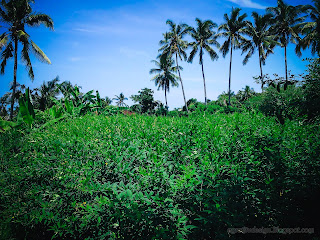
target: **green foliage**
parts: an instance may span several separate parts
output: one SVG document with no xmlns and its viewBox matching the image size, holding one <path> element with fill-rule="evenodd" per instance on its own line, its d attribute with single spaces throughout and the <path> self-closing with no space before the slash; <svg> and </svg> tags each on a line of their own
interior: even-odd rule
<svg viewBox="0 0 320 240">
<path fill-rule="evenodd" d="M 157 103 L 154 99 L 153 94 L 154 93 L 153 90 L 146 88 L 145 88 L 140 91 L 137 92 L 140 94 L 136 95 L 133 95 L 130 97 L 134 102 L 140 104 L 134 108 L 139 111 L 141 113 L 154 113 L 155 109 L 155 108 L 158 104 Z"/>
<path fill-rule="evenodd" d="M 284 124 L 285 120 L 299 119 L 301 115 L 302 99 L 302 88 L 294 85 L 288 87 L 285 92 L 283 87 L 279 88 L 270 87 L 266 89 L 264 93 L 253 97 L 245 104 L 247 107 L 259 110 L 267 116 L 271 116 L 276 118 L 277 122 Z"/>
<path fill-rule="evenodd" d="M 308 74 L 305 78 L 305 83 L 303 87 L 304 88 L 303 92 L 304 96 L 303 109 L 303 113 L 307 114 L 308 115 L 308 119 L 312 119 L 320 116 L 320 61 L 318 57 L 317 59 L 311 60 L 309 65 L 308 68 L 309 69 Z"/>
<path fill-rule="evenodd" d="M 34 122 L 35 116 L 35 114 L 30 94 L 30 91 L 28 87 L 24 94 L 20 97 L 19 101 L 19 105 L 18 122 L 23 121 L 30 127 L 31 127 L 33 122 Z"/>
<path fill-rule="evenodd" d="M 6 171 L 0 171 L 0 208 L 2 213 L 0 221 L 16 239 L 220 239 L 229 239 L 227 227 L 269 227 L 280 226 L 319 227 L 319 223 L 312 220 L 320 214 L 317 199 L 320 183 L 319 148 L 319 126 L 308 125 L 304 126 L 294 121 L 286 121 L 284 125 L 275 124 L 262 114 L 246 113 L 236 113 L 228 115 L 216 113 L 215 115 L 193 116 L 177 118 L 146 116 L 128 116 L 118 115 L 110 117 L 90 115 L 71 119 L 41 130 L 35 129 L 26 135 L 16 130 L 0 134 L 0 141 L 7 143 L 0 145 L 0 167 Z"/>
</svg>

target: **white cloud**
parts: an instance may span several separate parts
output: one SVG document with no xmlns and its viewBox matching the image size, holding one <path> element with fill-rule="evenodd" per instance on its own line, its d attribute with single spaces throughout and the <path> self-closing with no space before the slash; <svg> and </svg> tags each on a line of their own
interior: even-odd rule
<svg viewBox="0 0 320 240">
<path fill-rule="evenodd" d="M 68 59 L 72 62 L 76 62 L 82 60 L 80 57 L 72 57 Z"/>
<path fill-rule="evenodd" d="M 229 1 L 237 4 L 242 7 L 249 8 L 260 9 L 264 9 L 267 7 L 262 5 L 252 1 L 253 0 L 227 0 Z"/>
<path fill-rule="evenodd" d="M 119 51 L 120 51 L 120 53 L 125 55 L 126 56 L 130 58 L 133 58 L 137 56 L 141 56 L 145 57 L 150 58 L 150 57 L 147 52 L 139 50 L 131 49 L 127 47 L 121 47 Z"/>
</svg>

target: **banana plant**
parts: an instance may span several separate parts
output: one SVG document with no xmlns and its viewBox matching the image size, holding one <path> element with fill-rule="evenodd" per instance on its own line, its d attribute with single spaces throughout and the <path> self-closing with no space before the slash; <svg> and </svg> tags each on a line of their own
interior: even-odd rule
<svg viewBox="0 0 320 240">
<path fill-rule="evenodd" d="M 30 89 L 28 87 L 25 92 L 19 99 L 19 110 L 16 122 L 10 121 L 5 121 L 1 119 L 0 122 L 0 131 L 6 131 L 12 128 L 20 127 L 19 126 L 24 123 L 25 123 L 30 127 L 32 127 L 32 125 L 35 119 L 35 113 L 30 93 Z"/>
<path fill-rule="evenodd" d="M 24 122 L 30 127 L 32 127 L 32 125 L 35 119 L 35 115 L 34 108 L 33 106 L 29 88 L 27 88 L 24 94 L 20 97 L 19 102 L 19 111 L 18 115 L 17 122 Z"/>
</svg>

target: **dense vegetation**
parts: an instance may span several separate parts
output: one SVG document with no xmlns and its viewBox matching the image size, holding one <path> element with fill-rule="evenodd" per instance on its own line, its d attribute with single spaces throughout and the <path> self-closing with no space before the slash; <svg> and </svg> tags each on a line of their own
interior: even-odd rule
<svg viewBox="0 0 320 240">
<path fill-rule="evenodd" d="M 230 15 L 224 14 L 225 22 L 219 26 L 211 21 L 196 19 L 197 28 L 167 20 L 171 30 L 164 34 L 156 66 L 150 72 L 158 89 L 164 90 L 166 103 L 154 100 L 152 89 L 144 88 L 130 97 L 135 103 L 130 107 L 124 102 L 129 99 L 122 93 L 113 98 L 101 97 L 99 91 L 81 92 L 81 87 L 66 81 L 62 82 L 57 78 L 42 84 L 39 88 L 31 89 L 17 83 L 17 44 L 24 45 L 21 53 L 32 78 L 32 66 L 29 57 L 29 48 L 45 62 L 51 62 L 40 48 L 32 42 L 24 27 L 42 24 L 53 29 L 53 22 L 48 15 L 33 13 L 31 0 L 9 0 L 0 2 L 0 19 L 8 31 L 0 36 L 0 46 L 2 50 L 1 74 L 5 71 L 6 61 L 14 56 L 15 63 L 12 93 L 6 93 L 0 100 L 0 239 L 239 239 L 320 239 L 319 213 L 320 181 L 320 62 L 318 58 L 310 59 L 307 72 L 300 76 L 290 75 L 285 61 L 285 77 L 263 75 L 262 66 L 275 47 L 284 47 L 286 57 L 289 40 L 296 43 L 296 52 L 301 55 L 301 50 L 311 46 L 313 53 L 319 55 L 319 1 L 314 1 L 314 6 L 292 6 L 278 0 L 278 6 L 267 10 L 266 15 L 252 14 L 254 21 L 249 22 L 239 8 L 233 9 Z M 224 57 L 230 52 L 229 88 L 215 100 L 209 100 L 206 91 L 203 54 L 208 53 L 213 61 L 218 59 L 218 53 L 211 47 L 218 47 Z M 248 86 L 236 93 L 231 91 L 232 52 L 240 48 L 245 55 L 243 64 L 247 63 L 257 49 L 261 74 L 254 79 L 261 84 L 262 92 L 258 93 Z M 197 53 L 202 70 L 204 93 L 204 103 L 192 98 L 187 100 L 182 81 L 180 61 L 184 60 L 193 61 Z M 242 227 L 312 228 L 315 232 L 311 234 L 230 234 L 230 229 Z M 185 103 L 182 108 L 169 111 L 167 97 L 170 87 L 177 87 L 180 82 Z M 183 38 L 189 34 L 193 40 L 190 44 Z M 221 46 L 217 40 L 220 36 L 225 38 Z M 308 13 L 313 22 L 305 22 Z M 187 55 L 187 48 L 191 46 L 191 52 Z"/>
<path fill-rule="evenodd" d="M 178 118 L 147 116 L 106 116 L 88 115 L 63 122 L 42 130 L 34 130 L 28 133 L 14 131 L 0 136 L 2 142 L 6 142 L 5 146 L 1 144 L 1 175 L 0 180 L 2 217 L 1 222 L 10 222 L 12 236 L 30 239 L 48 239 L 53 236 L 60 239 L 228 239 L 227 227 L 267 227 L 275 226 L 319 228 L 319 222 L 313 221 L 319 212 L 318 197 L 320 183 L 319 162 L 320 147 L 319 138 L 319 126 L 305 126 L 296 121 L 290 121 L 283 125 L 274 124 L 273 120 L 258 113 L 236 113 L 232 115 L 220 114 Z M 299 239 L 312 239 L 307 235 L 300 235 Z"/>
</svg>

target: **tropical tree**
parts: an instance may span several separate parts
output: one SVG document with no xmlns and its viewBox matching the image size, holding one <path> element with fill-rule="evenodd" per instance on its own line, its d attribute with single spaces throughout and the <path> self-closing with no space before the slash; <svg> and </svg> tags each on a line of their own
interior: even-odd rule
<svg viewBox="0 0 320 240">
<path fill-rule="evenodd" d="M 230 17 L 226 14 L 224 14 L 224 17 L 225 23 L 219 26 L 218 30 L 220 31 L 217 36 L 221 36 L 226 38 L 225 42 L 224 42 L 220 48 L 221 53 L 222 52 L 224 58 L 226 56 L 230 49 L 230 56 L 229 79 L 229 87 L 228 94 L 229 96 L 228 105 L 230 105 L 231 93 L 231 77 L 232 63 L 232 59 L 233 49 L 238 49 L 242 47 L 244 42 L 248 41 L 247 40 L 243 35 L 245 32 L 245 26 L 246 28 L 248 22 L 244 19 L 248 16 L 245 14 L 240 15 L 241 8 L 232 8 L 232 13 L 231 11 Z"/>
<path fill-rule="evenodd" d="M 296 47 L 296 52 L 298 56 L 301 56 L 301 48 L 305 50 L 306 48 L 311 46 L 311 51 L 313 55 L 316 54 L 320 57 L 320 0 L 313 0 L 314 4 L 314 6 L 308 5 L 304 7 L 310 11 L 309 16 L 310 17 L 312 21 L 311 22 L 307 22 L 302 28 L 302 34 L 306 36 L 305 37 L 299 41 L 299 42 Z"/>
<path fill-rule="evenodd" d="M 285 79 L 288 83 L 288 77 L 287 56 L 287 47 L 290 41 L 296 44 L 299 39 L 299 35 L 302 31 L 302 29 L 305 24 L 304 20 L 306 19 L 306 16 L 301 16 L 301 14 L 305 12 L 306 8 L 302 5 L 296 6 L 288 5 L 282 0 L 277 0 L 277 7 L 271 7 L 267 8 L 267 12 L 273 14 L 274 22 L 274 26 L 273 24 L 272 29 L 278 38 L 275 38 L 279 41 L 284 49 L 285 61 Z"/>
<path fill-rule="evenodd" d="M 31 0 L 2 0 L 0 7 L 0 20 L 2 23 L 4 28 L 7 30 L 1 38 L 6 40 L 0 42 L 3 46 L 3 51 L 1 57 L 2 60 L 1 65 L 1 74 L 4 74 L 6 65 L 8 60 L 13 57 L 14 59 L 14 75 L 12 93 L 15 95 L 17 79 L 18 55 L 19 42 L 22 46 L 21 57 L 28 71 L 29 76 L 33 81 L 34 77 L 34 74 L 29 54 L 31 50 L 37 58 L 42 61 L 49 64 L 51 63 L 48 57 L 44 53 L 30 38 L 29 34 L 26 33 L 25 28 L 26 26 L 31 27 L 35 27 L 42 24 L 53 30 L 53 21 L 48 15 L 34 12 L 31 5 L 35 1 Z M 12 121 L 13 115 L 14 100 L 12 97 L 10 113 L 10 118 Z"/>
<path fill-rule="evenodd" d="M 48 108 L 49 108 L 54 104 L 52 100 L 52 98 L 56 98 L 56 97 L 60 92 L 57 85 L 59 81 L 59 78 L 57 77 L 51 81 L 45 82 L 37 89 L 34 89 L 37 91 L 35 97 L 34 101 L 34 105 L 38 108 L 43 111 Z"/>
<path fill-rule="evenodd" d="M 273 52 L 274 47 L 279 43 L 275 40 L 275 37 L 270 30 L 270 26 L 272 21 L 272 14 L 259 15 L 257 12 L 253 12 L 252 15 L 254 22 L 248 22 L 245 30 L 245 34 L 249 37 L 249 40 L 244 42 L 242 49 L 242 53 L 248 52 L 247 53 L 243 61 L 243 65 L 247 64 L 248 60 L 250 59 L 257 49 L 258 53 L 260 69 L 260 73 L 261 89 L 263 90 L 264 83 L 262 65 L 265 65 L 265 61 L 268 55 Z"/>
<path fill-rule="evenodd" d="M 117 95 L 114 96 L 116 97 L 112 99 L 117 101 L 116 102 L 117 106 L 121 107 L 125 107 L 128 105 L 123 102 L 126 100 L 127 100 L 129 99 L 125 97 L 123 93 L 120 93 L 117 97 Z"/>
<path fill-rule="evenodd" d="M 136 103 L 138 103 L 137 106 L 141 113 L 154 113 L 155 108 L 158 104 L 159 106 L 159 102 L 154 100 L 153 94 L 154 94 L 153 90 L 148 88 L 145 88 L 138 91 L 138 95 L 132 95 L 130 98 Z"/>
<path fill-rule="evenodd" d="M 164 89 L 165 95 L 166 107 L 168 108 L 167 98 L 167 94 L 170 90 L 170 86 L 174 87 L 178 87 L 179 85 L 177 81 L 179 79 L 175 74 L 177 71 L 177 67 L 175 66 L 175 62 L 172 58 L 166 57 L 168 58 L 161 58 L 160 56 L 160 61 L 153 60 L 152 62 L 155 63 L 156 67 L 157 68 L 153 68 L 150 70 L 150 74 L 157 74 L 150 80 L 155 82 L 155 84 L 158 88 L 158 91 L 161 87 L 163 91 Z M 182 66 L 178 68 L 182 69 Z"/>
<path fill-rule="evenodd" d="M 104 99 L 105 105 L 107 106 L 111 104 L 112 103 L 112 99 L 110 99 L 107 95 Z"/>
<path fill-rule="evenodd" d="M 244 90 L 239 90 L 236 96 L 239 100 L 241 102 L 248 100 L 248 99 L 256 94 L 253 88 L 248 87 L 250 86 L 244 86 L 246 87 L 242 89 Z"/>
<path fill-rule="evenodd" d="M 13 102 L 16 103 L 18 103 L 19 98 L 22 96 L 26 88 L 27 87 L 23 84 L 19 84 L 21 83 L 16 82 L 16 90 L 13 96 L 13 92 L 6 92 L 1 98 L 1 102 L 5 102 L 6 104 L 6 106 Z M 13 88 L 13 82 L 11 82 L 9 86 L 10 86 L 10 90 L 14 89 Z"/>
<path fill-rule="evenodd" d="M 211 46 L 212 45 L 213 45 L 219 48 L 220 46 L 216 39 L 216 33 L 212 30 L 217 27 L 217 24 L 211 21 L 212 20 L 207 20 L 203 22 L 198 18 L 195 19 L 195 20 L 197 24 L 197 28 L 190 28 L 189 32 L 191 36 L 194 40 L 195 41 L 188 44 L 192 47 L 192 50 L 188 59 L 188 62 L 192 62 L 197 52 L 199 52 L 199 63 L 202 67 L 202 72 L 204 87 L 205 104 L 207 105 L 207 101 L 206 86 L 204 71 L 203 60 L 203 56 L 205 51 L 208 53 L 212 61 L 219 59 L 218 55 Z"/>
<path fill-rule="evenodd" d="M 178 59 L 183 60 L 187 60 L 187 55 L 185 51 L 187 49 L 188 45 L 187 41 L 183 40 L 183 37 L 188 33 L 189 27 L 185 24 L 179 24 L 177 25 L 170 20 L 167 20 L 166 25 L 167 23 L 170 27 L 170 32 L 165 33 L 164 36 L 164 40 L 161 40 L 160 43 L 161 48 L 158 50 L 163 53 L 161 53 L 161 58 L 170 58 L 173 56 L 175 56 L 176 63 L 182 90 L 184 100 L 186 109 L 188 111 L 184 88 L 181 76 L 179 64 Z"/>
</svg>

